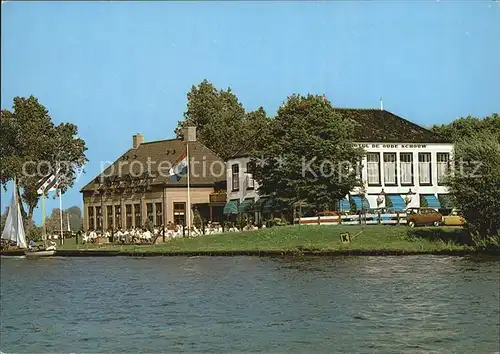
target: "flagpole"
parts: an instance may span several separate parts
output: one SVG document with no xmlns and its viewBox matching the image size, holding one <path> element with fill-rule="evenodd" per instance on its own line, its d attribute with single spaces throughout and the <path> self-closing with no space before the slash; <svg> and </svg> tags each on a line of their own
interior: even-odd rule
<svg viewBox="0 0 500 354">
<path fill-rule="evenodd" d="M 63 190 L 59 189 L 59 196 L 60 214 L 60 229 L 61 241 L 61 245 L 65 244 L 64 243 L 63 230 L 63 221 L 62 204 L 62 191 Z"/>
<path fill-rule="evenodd" d="M 188 201 L 187 211 L 188 221 L 188 237 L 190 236 L 191 228 L 191 210 L 190 189 L 190 167 L 189 146 L 189 138 L 186 143 L 187 166 L 187 189 L 188 197 L 187 195 Z"/>
<path fill-rule="evenodd" d="M 46 225 L 45 221 L 46 217 L 45 202 L 45 193 L 42 193 L 42 236 L 44 244 L 44 248 L 46 248 Z"/>
</svg>

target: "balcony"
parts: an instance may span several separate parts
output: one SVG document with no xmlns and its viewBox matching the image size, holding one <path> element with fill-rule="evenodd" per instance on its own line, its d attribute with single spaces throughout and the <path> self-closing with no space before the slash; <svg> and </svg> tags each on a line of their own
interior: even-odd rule
<svg viewBox="0 0 500 354">
<path fill-rule="evenodd" d="M 210 193 L 209 198 L 210 205 L 211 204 L 225 204 L 227 200 L 227 193 L 225 192 L 213 192 L 215 193 Z"/>
</svg>

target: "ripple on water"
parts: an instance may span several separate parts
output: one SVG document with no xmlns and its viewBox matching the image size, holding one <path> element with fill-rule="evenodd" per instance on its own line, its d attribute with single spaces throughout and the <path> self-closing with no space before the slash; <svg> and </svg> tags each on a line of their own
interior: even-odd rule
<svg viewBox="0 0 500 354">
<path fill-rule="evenodd" d="M 348 257 L 295 260 L 291 259 L 265 259 L 245 257 L 151 258 L 79 258 L 57 259 L 45 262 L 2 259 L 1 316 L 2 350 L 11 352 L 65 352 L 294 352 L 381 352 L 385 353 L 416 352 L 498 352 L 499 262 L 453 257 L 415 256 L 411 257 Z M 22 306 L 7 306 L 4 299 L 13 299 Z"/>
</svg>

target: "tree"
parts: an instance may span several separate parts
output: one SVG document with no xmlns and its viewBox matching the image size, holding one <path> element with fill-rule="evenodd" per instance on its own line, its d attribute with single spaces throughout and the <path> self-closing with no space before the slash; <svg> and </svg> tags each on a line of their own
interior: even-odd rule
<svg viewBox="0 0 500 354">
<path fill-rule="evenodd" d="M 499 235 L 500 229 L 500 129 L 495 133 L 490 129 L 473 132 L 457 140 L 454 149 L 454 157 L 455 167 L 448 179 L 449 191 L 456 201 L 457 207 L 461 209 L 471 231 L 476 232 L 482 237 L 495 236 Z"/>
<path fill-rule="evenodd" d="M 68 217 L 71 230 L 75 232 L 81 229 L 83 222 L 82 214 L 81 209 L 77 206 L 73 206 L 63 211 L 62 219 L 63 223 L 63 230 L 67 232 L 68 226 Z M 45 221 L 46 229 L 47 233 L 52 234 L 60 231 L 61 218 L 60 217 L 60 208 L 53 208 L 51 214 L 51 215 L 47 217 Z"/>
<path fill-rule="evenodd" d="M 39 103 L 37 98 L 32 96 L 28 98 L 18 97 L 14 98 L 12 111 L 6 110 L 1 111 L 2 123 L 0 129 L 0 153 L 2 157 L 2 169 L 0 175 L 0 182 L 4 185 L 9 181 L 17 178 L 17 193 L 20 198 L 28 207 L 27 213 L 22 202 L 20 208 L 25 224 L 30 225 L 34 210 L 39 200 L 39 196 L 36 190 L 37 183 L 42 177 L 54 172 L 59 168 L 65 177 L 61 179 L 61 186 L 63 193 L 72 186 L 76 177 L 76 170 L 82 167 L 87 162 L 85 142 L 77 136 L 78 130 L 75 125 L 68 123 L 62 123 L 56 126 L 49 115 L 47 109 Z"/>
<path fill-rule="evenodd" d="M 360 182 L 356 172 L 364 150 L 353 147 L 353 122 L 334 111 L 330 102 L 319 96 L 308 95 L 307 97 L 296 95 L 289 97 L 270 124 L 269 132 L 265 146 L 254 157 L 254 177 L 260 185 L 259 194 L 269 196 L 278 209 L 288 215 L 293 204 L 300 201 L 319 210 L 333 207 L 337 201 L 345 197 L 355 186 L 359 186 Z"/>
<path fill-rule="evenodd" d="M 6 222 L 10 207 L 8 205 L 3 213 L 1 214 L 0 223 L 0 232 L 3 232 L 4 227 Z"/>
<path fill-rule="evenodd" d="M 435 125 L 431 128 L 431 131 L 435 132 L 452 141 L 455 142 L 462 138 L 475 136 L 476 132 L 479 131 L 484 132 L 489 131 L 494 134 L 500 134 L 500 116 L 495 113 L 490 117 L 486 117 L 483 119 L 469 116 L 464 118 L 455 119 L 451 124 Z"/>
<path fill-rule="evenodd" d="M 245 138 L 240 135 L 244 129 L 244 124 L 245 110 L 234 94 L 232 93 L 230 87 L 226 90 L 218 90 L 210 83 L 206 79 L 197 86 L 193 86 L 191 90 L 187 95 L 188 100 L 186 112 L 184 114 L 185 121 L 179 121 L 176 133 L 180 139 L 182 136 L 182 128 L 188 125 L 193 125 L 197 127 L 197 139 L 213 151 L 224 160 L 231 156 L 241 145 Z"/>
</svg>

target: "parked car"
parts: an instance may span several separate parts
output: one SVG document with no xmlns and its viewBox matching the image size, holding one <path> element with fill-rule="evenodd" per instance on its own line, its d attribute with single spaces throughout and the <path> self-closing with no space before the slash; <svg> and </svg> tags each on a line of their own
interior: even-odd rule
<svg viewBox="0 0 500 354">
<path fill-rule="evenodd" d="M 430 208 L 409 208 L 406 210 L 407 214 L 407 222 L 408 226 L 412 227 L 422 225 L 431 225 L 438 226 L 442 223 L 443 215 L 434 209 Z"/>
<path fill-rule="evenodd" d="M 465 223 L 465 218 L 461 215 L 461 211 L 457 209 L 453 209 L 449 215 L 443 216 L 443 225 L 450 226 L 463 226 Z"/>
<path fill-rule="evenodd" d="M 315 215 L 318 216 L 339 216 L 339 212 L 335 211 L 322 211 L 324 212 L 319 212 Z"/>
</svg>

